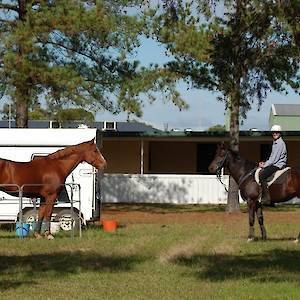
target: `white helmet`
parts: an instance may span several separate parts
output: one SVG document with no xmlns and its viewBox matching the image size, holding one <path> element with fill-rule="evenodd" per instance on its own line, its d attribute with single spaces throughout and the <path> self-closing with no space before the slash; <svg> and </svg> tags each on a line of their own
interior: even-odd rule
<svg viewBox="0 0 300 300">
<path fill-rule="evenodd" d="M 271 128 L 271 132 L 281 132 L 282 130 L 281 126 L 279 125 L 273 125 Z"/>
</svg>

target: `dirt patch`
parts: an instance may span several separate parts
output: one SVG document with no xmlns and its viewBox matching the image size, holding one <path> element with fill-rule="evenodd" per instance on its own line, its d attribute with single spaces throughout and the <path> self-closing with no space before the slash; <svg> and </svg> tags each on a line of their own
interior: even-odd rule
<svg viewBox="0 0 300 300">
<path fill-rule="evenodd" d="M 195 205 L 191 208 L 175 206 L 176 207 L 171 209 L 167 205 L 165 209 L 160 205 L 159 207 L 153 206 L 149 210 L 149 206 L 145 205 L 144 210 L 142 205 L 137 206 L 135 205 L 116 205 L 112 206 L 108 205 L 103 207 L 101 217 L 103 219 L 114 219 L 123 224 L 147 223 L 162 224 L 187 223 L 202 223 L 207 224 L 230 223 L 243 223 L 248 222 L 248 215 L 247 210 L 243 209 L 241 213 L 229 213 L 224 210 L 222 212 L 218 207 L 216 211 L 208 211 L 199 206 L 199 210 Z M 267 223 L 279 222 L 300 223 L 300 212 L 299 208 L 295 209 L 294 211 L 289 209 L 284 211 L 274 208 L 273 210 L 264 210 L 264 217 Z"/>
<path fill-rule="evenodd" d="M 176 245 L 172 247 L 166 251 L 161 254 L 159 258 L 160 262 L 165 263 L 175 263 L 183 259 L 191 259 L 194 255 L 198 254 L 202 244 L 205 242 L 205 238 L 201 237 L 200 237 L 195 240 L 191 242 L 179 245 Z"/>
<path fill-rule="evenodd" d="M 149 223 L 162 224 L 185 223 L 193 223 L 197 222 L 202 223 L 213 223 L 222 221 L 235 220 L 241 220 L 245 217 L 244 213 L 235 214 L 208 212 L 204 213 L 200 212 L 190 213 L 189 212 L 183 213 L 161 213 L 141 212 L 131 211 L 123 212 L 125 211 L 120 212 L 104 210 L 102 214 L 102 219 L 113 219 L 117 220 L 122 223 L 128 224 L 137 223 Z"/>
</svg>

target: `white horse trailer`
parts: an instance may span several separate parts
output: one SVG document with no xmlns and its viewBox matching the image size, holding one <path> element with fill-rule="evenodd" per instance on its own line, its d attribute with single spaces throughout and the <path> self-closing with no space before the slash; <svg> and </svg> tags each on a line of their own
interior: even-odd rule
<svg viewBox="0 0 300 300">
<path fill-rule="evenodd" d="M 0 158 L 5 159 L 24 162 L 32 160 L 35 156 L 44 156 L 54 152 L 67 146 L 78 144 L 95 138 L 99 148 L 101 141 L 101 136 L 97 129 L 92 128 L 60 129 L 0 129 Z M 70 229 L 71 205 L 70 199 L 73 199 L 74 207 L 74 213 L 81 211 L 81 217 L 84 223 L 92 219 L 99 218 L 100 214 L 100 196 L 96 188 L 100 185 L 96 184 L 97 176 L 94 169 L 90 164 L 84 162 L 79 164 L 67 178 L 65 188 L 60 195 L 53 212 L 52 218 L 61 223 L 61 227 L 66 230 Z M 19 214 L 19 198 L 11 196 L 4 192 L 0 191 L 0 222 L 16 222 Z M 22 211 L 24 222 L 32 222 L 35 216 L 35 212 L 32 199 L 23 198 Z M 80 184 L 80 188 L 76 184 Z M 78 217 L 73 219 L 78 220 Z M 79 194 L 81 190 L 81 197 Z"/>
</svg>

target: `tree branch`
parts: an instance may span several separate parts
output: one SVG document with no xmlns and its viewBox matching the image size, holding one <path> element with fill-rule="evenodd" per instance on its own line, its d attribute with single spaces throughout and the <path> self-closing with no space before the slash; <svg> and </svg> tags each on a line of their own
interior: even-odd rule
<svg viewBox="0 0 300 300">
<path fill-rule="evenodd" d="M 17 6 L 8 4 L 2 4 L 4 3 L 0 4 L 0 10 L 6 10 L 4 9 L 8 10 L 12 10 L 19 13 L 19 8 Z"/>
<path fill-rule="evenodd" d="M 37 41 L 44 44 L 48 44 L 60 47 L 67 50 L 81 55 L 92 60 L 93 61 L 99 64 L 102 64 L 105 68 L 109 70 L 109 66 L 105 65 L 103 62 L 88 54 L 81 51 L 78 51 L 77 49 L 70 47 L 67 46 L 62 43 L 52 41 L 48 40 L 42 40 L 38 38 L 37 37 Z"/>
<path fill-rule="evenodd" d="M 12 25 L 16 23 L 14 20 L 8 20 L 0 18 L 0 22 L 6 23 Z"/>
</svg>

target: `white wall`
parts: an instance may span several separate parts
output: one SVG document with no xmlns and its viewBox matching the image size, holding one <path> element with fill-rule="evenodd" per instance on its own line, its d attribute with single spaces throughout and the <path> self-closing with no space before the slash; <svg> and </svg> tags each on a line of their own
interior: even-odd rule
<svg viewBox="0 0 300 300">
<path fill-rule="evenodd" d="M 143 203 L 163 203 L 186 204 L 223 204 L 227 203 L 227 193 L 222 185 L 217 179 L 215 175 L 182 175 L 148 174 L 144 175 L 118 174 L 106 174 L 102 181 L 102 201 L 108 203 L 124 202 Z M 228 186 L 228 176 L 223 176 L 223 182 Z"/>
</svg>

